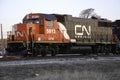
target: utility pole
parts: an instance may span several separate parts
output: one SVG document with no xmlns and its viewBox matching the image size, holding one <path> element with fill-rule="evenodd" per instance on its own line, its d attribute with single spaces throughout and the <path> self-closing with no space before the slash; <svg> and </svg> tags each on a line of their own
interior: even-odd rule
<svg viewBox="0 0 120 80">
<path fill-rule="evenodd" d="M 0 24 L 1 28 L 1 41 L 2 45 L 1 43 L 2 54 L 3 56 L 4 50 L 4 45 L 3 34 L 2 28 L 2 24 Z"/>
</svg>

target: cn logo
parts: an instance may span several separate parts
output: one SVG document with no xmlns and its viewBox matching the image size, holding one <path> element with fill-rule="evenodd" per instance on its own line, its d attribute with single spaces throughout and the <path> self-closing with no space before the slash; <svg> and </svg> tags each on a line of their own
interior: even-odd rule
<svg viewBox="0 0 120 80">
<path fill-rule="evenodd" d="M 17 38 L 21 38 L 24 37 L 22 38 L 26 37 L 24 38 L 28 39 L 28 37 L 25 31 L 20 32 L 22 31 L 16 31 L 15 37 L 16 36 Z"/>
<path fill-rule="evenodd" d="M 17 31 L 16 34 L 17 38 L 18 36 L 23 37 L 24 35 L 24 33 L 22 32 Z"/>
<path fill-rule="evenodd" d="M 82 25 L 75 25 L 75 35 L 83 36 L 84 34 L 85 31 L 87 35 L 87 36 L 91 35 L 91 26 L 88 26 L 87 29 L 85 25 L 81 26 Z"/>
<path fill-rule="evenodd" d="M 16 37 L 27 37 L 27 35 L 25 31 L 19 32 L 21 31 L 17 31 L 16 33 Z"/>
</svg>

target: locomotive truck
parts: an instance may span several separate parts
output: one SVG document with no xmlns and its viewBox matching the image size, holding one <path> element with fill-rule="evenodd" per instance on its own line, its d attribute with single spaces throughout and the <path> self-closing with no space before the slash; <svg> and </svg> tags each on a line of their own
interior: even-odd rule
<svg viewBox="0 0 120 80">
<path fill-rule="evenodd" d="M 71 16 L 73 15 L 59 14 L 53 14 L 33 13 L 29 13 L 31 14 L 27 14 L 23 19 L 22 23 L 19 23 L 12 26 L 12 31 L 8 32 L 7 35 L 7 47 L 6 49 L 7 55 L 15 55 L 24 56 L 31 55 L 35 56 L 39 55 L 46 56 L 47 54 L 51 54 L 51 56 L 55 56 L 57 54 L 63 54 L 78 53 L 82 54 L 91 53 L 97 54 L 98 53 L 115 53 L 116 51 L 116 44 L 115 35 L 113 34 L 112 27 L 112 23 L 110 20 L 104 19 L 87 19 L 76 17 Z"/>
</svg>

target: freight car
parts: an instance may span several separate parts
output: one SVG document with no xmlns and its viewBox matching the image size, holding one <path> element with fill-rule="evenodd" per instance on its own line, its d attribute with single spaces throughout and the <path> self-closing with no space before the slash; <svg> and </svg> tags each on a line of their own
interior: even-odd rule
<svg viewBox="0 0 120 80">
<path fill-rule="evenodd" d="M 48 54 L 52 54 L 50 55 L 54 56 L 61 53 L 63 54 L 78 53 L 84 54 L 89 53 L 115 53 L 116 49 L 116 44 L 114 36 L 112 33 L 112 22 L 108 20 L 104 19 L 85 19 L 77 17 L 72 17 L 72 15 L 51 14 L 35 13 L 29 13 L 31 14 L 27 14 L 23 19 L 23 23 L 19 23 L 12 26 L 12 31 L 8 32 L 8 36 L 7 40 L 8 40 L 6 51 L 7 51 L 7 55 L 25 55 L 23 56 L 30 55 L 36 56 L 39 55 L 45 56 Z"/>
</svg>

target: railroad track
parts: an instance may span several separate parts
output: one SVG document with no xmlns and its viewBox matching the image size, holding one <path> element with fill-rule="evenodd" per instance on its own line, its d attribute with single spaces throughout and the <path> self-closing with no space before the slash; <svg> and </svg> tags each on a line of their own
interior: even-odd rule
<svg viewBox="0 0 120 80">
<path fill-rule="evenodd" d="M 52 59 L 63 58 L 67 58 L 65 59 L 70 58 L 91 58 L 104 57 L 120 57 L 120 55 L 93 55 L 95 54 L 87 55 L 73 54 L 58 54 L 55 56 L 48 55 L 44 57 L 41 56 L 33 57 L 28 56 L 28 57 L 15 56 L 3 57 L 5 58 L 0 58 L 0 61 L 8 61 L 21 60 L 30 60 L 43 59 Z"/>
</svg>

